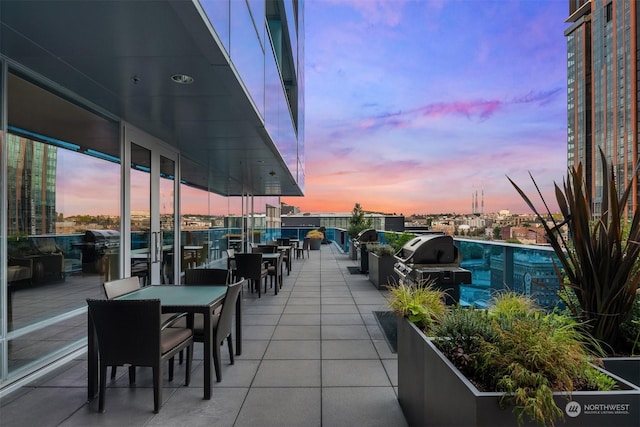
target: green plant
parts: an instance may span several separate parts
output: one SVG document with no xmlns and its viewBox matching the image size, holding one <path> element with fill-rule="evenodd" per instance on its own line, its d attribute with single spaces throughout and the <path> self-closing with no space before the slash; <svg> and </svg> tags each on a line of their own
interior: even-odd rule
<svg viewBox="0 0 640 427">
<path fill-rule="evenodd" d="M 416 237 L 415 233 L 405 232 L 399 233 L 385 232 L 384 237 L 386 242 L 393 247 L 395 254 L 402 249 L 402 248 L 407 242 Z"/>
<path fill-rule="evenodd" d="M 442 316 L 439 323 L 432 330 L 436 345 L 480 390 L 504 392 L 499 403 L 512 405 L 519 424 L 527 417 L 539 424 L 554 425 L 555 421 L 564 417 L 563 412 L 554 402 L 553 391 L 562 391 L 570 393 L 574 390 L 610 390 L 615 386 L 615 382 L 592 365 L 593 358 L 585 345 L 585 339 L 573 318 L 556 313 L 547 313 L 536 306 L 530 298 L 513 293 L 504 293 L 494 298 L 488 310 L 468 309 L 453 307 Z"/>
<path fill-rule="evenodd" d="M 422 286 L 409 286 L 401 283 L 388 286 L 389 294 L 388 304 L 392 311 L 402 316 L 406 317 L 424 331 L 428 333 L 445 313 L 446 309 L 444 292 L 433 288 L 431 283 L 426 283 Z"/>
<path fill-rule="evenodd" d="M 396 252 L 393 246 L 387 244 L 367 243 L 367 251 L 371 252 L 378 256 L 393 256 Z"/>
<path fill-rule="evenodd" d="M 561 289 L 559 294 L 575 318 L 583 324 L 594 339 L 601 342 L 609 354 L 615 354 L 620 345 L 620 326 L 630 311 L 640 282 L 640 271 L 637 267 L 637 259 L 640 252 L 640 211 L 636 210 L 629 219 L 627 202 L 630 198 L 633 179 L 622 193 L 618 193 L 615 175 L 602 150 L 600 150 L 602 193 L 599 203 L 593 204 L 584 180 L 582 163 L 570 170 L 562 188 L 555 183 L 556 200 L 564 219 L 560 223 L 553 217 L 534 179 L 530 176 L 546 210 L 544 214 L 537 210 L 530 198 L 509 178 L 510 182 L 537 217 L 545 230 L 548 241 L 553 248 L 560 264 L 555 266 Z M 564 224 L 568 228 L 569 240 L 559 231 Z M 637 175 L 637 166 L 632 175 Z M 599 210 L 595 210 L 592 206 L 599 206 Z"/>
<path fill-rule="evenodd" d="M 367 229 L 372 228 L 372 219 L 365 219 L 364 212 L 361 207 L 359 203 L 355 203 L 354 207 L 352 211 L 352 215 L 349 220 L 348 225 L 347 232 L 350 238 L 354 238 L 362 231 Z"/>
</svg>

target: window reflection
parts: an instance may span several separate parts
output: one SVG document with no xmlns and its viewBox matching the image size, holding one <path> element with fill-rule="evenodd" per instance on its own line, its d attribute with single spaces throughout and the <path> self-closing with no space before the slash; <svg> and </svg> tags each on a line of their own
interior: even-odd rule
<svg viewBox="0 0 640 427">
<path fill-rule="evenodd" d="M 119 275 L 120 192 L 119 135 L 118 124 L 90 112 L 12 73 L 8 79 L 8 133 L 4 142 L 7 147 L 7 230 L 7 263 L 6 286 L 8 331 L 16 332 L 16 337 L 9 342 L 8 363 L 10 374 L 71 347 L 80 345 L 86 334 L 86 316 L 72 312 L 86 307 L 86 298 L 103 298 L 102 283 Z M 96 234 L 112 235 L 116 238 L 97 240 Z M 21 333 L 24 327 L 34 328 L 28 333 Z"/>
</svg>

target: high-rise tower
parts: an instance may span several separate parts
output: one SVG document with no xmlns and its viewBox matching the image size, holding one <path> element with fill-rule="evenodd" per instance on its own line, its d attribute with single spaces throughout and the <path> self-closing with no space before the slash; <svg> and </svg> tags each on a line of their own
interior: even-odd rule
<svg viewBox="0 0 640 427">
<path fill-rule="evenodd" d="M 586 182 L 594 202 L 598 204 L 602 191 L 602 179 L 600 172 L 598 148 L 602 148 L 608 161 L 613 164 L 620 191 L 633 179 L 634 186 L 629 204 L 629 209 L 635 209 L 638 202 L 638 182 L 632 175 L 633 169 L 638 160 L 638 99 L 639 57 L 638 22 L 639 18 L 637 0 L 569 0 L 569 17 L 566 21 L 572 24 L 565 32 L 567 42 L 568 114 L 568 167 L 574 167 L 581 162 L 584 168 Z"/>
</svg>

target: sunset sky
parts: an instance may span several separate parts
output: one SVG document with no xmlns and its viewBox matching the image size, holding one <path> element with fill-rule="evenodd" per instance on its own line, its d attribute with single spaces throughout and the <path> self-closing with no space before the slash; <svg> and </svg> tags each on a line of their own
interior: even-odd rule
<svg viewBox="0 0 640 427">
<path fill-rule="evenodd" d="M 366 210 L 403 213 L 471 212 L 472 194 L 484 192 L 484 213 L 507 209 L 517 213 L 528 211 L 505 176 L 533 192 L 528 172 L 532 174 L 549 200 L 553 200 L 552 182 L 561 182 L 566 173 L 566 41 L 564 35 L 568 13 L 568 0 L 312 0 L 306 2 L 306 149 L 306 193 L 304 198 L 282 198 L 287 203 L 300 207 L 303 212 L 349 212 L 357 201 Z"/>
<path fill-rule="evenodd" d="M 287 197 L 282 200 L 307 212 L 350 212 L 356 202 L 366 210 L 409 215 L 415 213 L 472 213 L 472 194 L 484 195 L 484 213 L 508 209 L 515 214 L 529 211 L 507 179 L 507 175 L 529 192 L 534 191 L 528 173 L 534 176 L 549 201 L 553 201 L 553 181 L 561 182 L 566 174 L 566 42 L 564 34 L 568 12 L 568 0 L 306 0 L 305 45 L 305 129 L 306 188 L 304 197 Z M 98 184 L 87 181 L 83 168 L 103 167 L 103 162 L 61 150 L 58 159 L 58 187 L 66 189 L 57 194 L 57 209 L 66 214 L 116 214 L 120 208 L 111 202 L 119 197 L 119 166 L 114 164 L 109 176 L 88 174 L 101 180 Z M 204 201 L 201 193 L 184 190 L 182 195 L 183 213 L 231 212 L 234 208 L 225 201 Z M 79 185 L 102 189 L 95 193 L 73 187 Z"/>
</svg>

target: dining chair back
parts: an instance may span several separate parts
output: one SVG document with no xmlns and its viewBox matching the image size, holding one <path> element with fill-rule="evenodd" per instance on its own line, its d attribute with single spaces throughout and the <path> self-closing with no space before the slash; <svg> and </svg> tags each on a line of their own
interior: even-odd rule
<svg viewBox="0 0 640 427">
<path fill-rule="evenodd" d="M 277 245 L 259 245 L 259 246 L 252 248 L 252 252 L 255 253 L 275 253 L 279 250 L 278 249 Z"/>
<path fill-rule="evenodd" d="M 239 281 L 228 285 L 221 312 L 214 322 L 213 334 L 214 336 L 213 344 L 214 348 L 213 356 L 217 382 L 221 382 L 221 357 L 220 348 L 226 338 L 230 357 L 230 364 L 234 365 L 234 353 L 231 333 L 236 305 L 244 280 Z"/>
<path fill-rule="evenodd" d="M 304 260 L 304 255 L 305 251 L 307 252 L 307 256 L 309 256 L 310 246 L 310 238 L 306 237 L 303 240 L 302 247 L 296 248 L 296 257 L 300 257 L 301 255 Z"/>
<path fill-rule="evenodd" d="M 229 283 L 229 270 L 214 268 L 197 268 L 195 269 L 189 269 L 185 270 L 185 285 L 223 285 Z"/>
<path fill-rule="evenodd" d="M 97 339 L 99 359 L 99 411 L 104 412 L 107 366 L 120 365 L 127 365 L 151 367 L 153 371 L 154 405 L 154 413 L 158 412 L 162 402 L 162 365 L 166 359 L 172 360 L 176 353 L 186 348 L 187 354 L 185 385 L 189 386 L 192 355 L 193 332 L 189 328 L 161 327 L 161 307 L 159 299 L 141 300 L 103 300 L 87 299 L 89 315 L 94 327 Z M 169 380 L 173 380 L 173 372 L 170 364 Z"/>
<path fill-rule="evenodd" d="M 136 290 L 140 288 L 140 282 L 138 276 L 133 276 L 125 278 L 109 281 L 103 283 L 103 288 L 107 299 L 112 299 L 125 294 Z"/>
<path fill-rule="evenodd" d="M 140 279 L 136 276 L 135 276 L 109 281 L 103 283 L 103 288 L 107 299 L 113 299 L 120 296 L 139 289 L 140 287 Z M 129 367 L 129 380 L 130 384 L 135 383 L 135 366 L 133 365 Z M 113 365 L 111 368 L 111 379 L 115 379 L 117 371 L 117 365 Z"/>
<path fill-rule="evenodd" d="M 289 238 L 278 238 L 277 241 L 278 246 L 289 246 L 291 245 L 290 240 Z"/>
<path fill-rule="evenodd" d="M 280 253 L 280 256 L 278 257 L 276 262 L 268 266 L 267 270 L 270 277 L 271 278 L 270 282 L 272 288 L 275 280 L 275 286 L 274 291 L 277 296 L 279 290 L 282 286 L 282 275 L 284 255 L 283 253 Z M 266 294 L 266 288 L 265 291 Z"/>
<path fill-rule="evenodd" d="M 246 278 L 251 292 L 255 289 L 257 289 L 259 299 L 261 296 L 261 281 L 264 280 L 265 284 L 265 293 L 266 291 L 266 278 L 269 270 L 263 266 L 262 253 L 235 253 L 236 269 L 236 278 Z"/>
<path fill-rule="evenodd" d="M 235 250 L 232 248 L 230 248 L 226 250 L 227 256 L 227 269 L 230 273 L 231 279 L 235 281 L 235 272 L 236 268 L 234 256 L 235 256 Z"/>
</svg>

